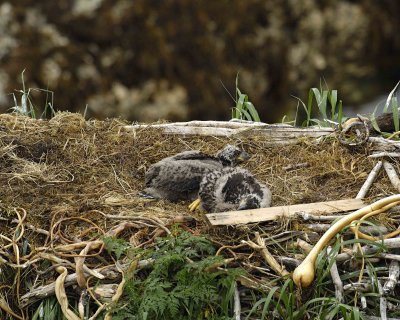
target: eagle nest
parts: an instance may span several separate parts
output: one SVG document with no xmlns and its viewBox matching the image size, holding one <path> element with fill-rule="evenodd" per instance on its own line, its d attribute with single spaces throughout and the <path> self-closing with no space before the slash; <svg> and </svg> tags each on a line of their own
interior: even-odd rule
<svg viewBox="0 0 400 320">
<path fill-rule="evenodd" d="M 352 149 L 341 145 L 337 139 L 330 137 L 322 140 L 304 139 L 295 144 L 285 145 L 272 145 L 261 136 L 252 136 L 229 138 L 167 135 L 154 128 L 140 129 L 134 133 L 121 130 L 128 123 L 115 119 L 103 121 L 91 120 L 87 121 L 79 114 L 59 113 L 49 120 L 37 120 L 15 114 L 0 114 L 0 237 L 0 261 L 3 265 L 0 274 L 0 314 L 22 318 L 33 313 L 43 298 L 56 294 L 64 314 L 74 319 L 66 301 L 65 290 L 69 290 L 68 297 L 78 303 L 79 299 L 76 288 L 93 290 L 101 280 L 98 272 L 108 279 L 102 268 L 111 268 L 114 273 L 114 284 L 121 281 L 120 267 L 104 248 L 104 236 L 123 238 L 136 248 L 154 248 L 156 238 L 175 232 L 172 226 L 177 224 L 190 233 L 197 235 L 206 235 L 228 262 L 246 270 L 248 282 L 242 281 L 243 286 L 262 289 L 260 279 L 276 279 L 272 274 L 264 271 L 262 253 L 245 246 L 241 241 L 254 239 L 254 233 L 271 236 L 290 235 L 285 241 L 272 241 L 269 249 L 273 255 L 298 258 L 293 250 L 288 249 L 300 233 L 307 233 L 305 223 L 295 220 L 284 220 L 233 227 L 210 227 L 202 213 L 190 213 L 187 202 L 172 203 L 165 200 L 150 201 L 136 196 L 144 187 L 144 175 L 147 168 L 161 159 L 186 150 L 199 150 L 208 154 L 214 154 L 228 143 L 240 146 L 252 156 L 243 166 L 272 191 L 272 206 L 317 202 L 355 197 L 377 160 L 366 157 L 368 145 Z M 385 174 L 381 173 L 368 194 L 370 200 L 395 192 Z M 309 242 L 315 243 L 320 233 L 310 232 Z M 383 224 L 392 228 L 393 220 L 386 219 Z M 97 275 L 97 282 L 89 280 Z M 116 292 L 114 301 L 120 298 Z M 67 270 L 70 275 L 65 278 Z"/>
</svg>

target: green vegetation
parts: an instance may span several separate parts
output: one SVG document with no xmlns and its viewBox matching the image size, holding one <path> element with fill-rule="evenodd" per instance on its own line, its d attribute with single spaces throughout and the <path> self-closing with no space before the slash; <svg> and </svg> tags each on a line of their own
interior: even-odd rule
<svg viewBox="0 0 400 320">
<path fill-rule="evenodd" d="M 45 101 L 44 105 L 42 109 L 41 119 L 54 116 L 55 112 L 53 106 L 54 94 L 51 90 L 36 88 L 26 88 L 25 84 L 24 75 L 25 70 L 21 72 L 22 90 L 16 90 L 20 95 L 20 104 L 18 104 L 18 100 L 16 94 L 12 93 L 14 105 L 11 109 L 15 112 L 19 114 L 24 115 L 36 119 L 37 117 L 37 112 L 40 108 L 35 105 L 33 101 L 32 92 L 40 92 L 45 94 Z"/>
<path fill-rule="evenodd" d="M 221 256 L 214 256 L 215 250 L 210 241 L 204 237 L 192 235 L 186 232 L 180 232 L 176 235 L 157 240 L 157 250 L 129 252 L 126 245 L 122 244 L 119 240 L 112 245 L 113 251 L 117 256 L 122 251 L 129 255 L 134 255 L 138 258 L 143 259 L 154 258 L 154 263 L 149 271 L 135 271 L 130 274 L 126 274 L 125 297 L 113 311 L 113 319 L 135 319 L 139 320 L 154 319 L 230 319 L 232 312 L 233 289 L 235 284 L 235 279 L 239 274 L 237 270 L 219 271 L 207 271 L 206 268 L 222 261 Z"/>
<path fill-rule="evenodd" d="M 400 81 L 399 81 L 389 94 L 386 101 L 382 111 L 382 113 L 384 113 L 388 112 L 389 108 L 390 107 L 393 114 L 393 122 L 395 130 L 397 133 L 400 129 L 399 120 L 399 107 L 397 98 L 395 95 L 400 83 Z M 376 106 L 372 115 L 371 120 L 373 126 L 376 131 L 382 133 L 384 136 L 384 134 L 380 129 L 378 123 L 377 125 L 376 117 L 377 111 L 379 106 L 380 105 Z"/>
<path fill-rule="evenodd" d="M 359 243 L 364 244 L 370 244 L 370 241 L 357 239 L 355 240 L 342 241 L 341 236 L 337 236 L 336 242 L 333 244 L 332 249 L 329 254 L 324 250 L 319 256 L 316 265 L 316 282 L 312 288 L 305 290 L 307 296 L 306 301 L 301 301 L 300 292 L 291 279 L 287 279 L 284 283 L 278 283 L 273 287 L 269 293 L 254 303 L 252 308 L 245 319 L 248 320 L 257 318 L 266 320 L 271 318 L 284 319 L 296 320 L 309 319 L 339 319 L 350 320 L 363 319 L 363 314 L 357 306 L 359 296 L 352 291 L 345 291 L 345 295 L 340 303 L 335 297 L 335 289 L 330 274 L 330 270 L 334 261 L 342 246 L 347 246 Z M 368 293 L 368 304 L 375 307 L 376 315 L 379 315 L 379 294 L 378 286 L 376 284 L 371 292 Z M 367 269 L 369 278 L 373 280 L 373 283 L 377 283 L 377 274 L 388 272 L 387 267 L 379 267 L 368 264 Z M 340 275 L 343 281 L 352 278 L 359 277 L 364 271 L 362 267 L 361 270 L 351 271 Z M 400 302 L 396 299 L 390 298 L 391 301 Z"/>
<path fill-rule="evenodd" d="M 338 100 L 338 95 L 337 90 L 326 90 L 315 88 L 311 88 L 308 95 L 307 106 L 299 97 L 295 97 L 303 107 L 306 115 L 306 120 L 300 125 L 307 127 L 316 124 L 323 127 L 341 124 L 344 119 L 343 116 L 343 109 L 342 100 Z M 312 118 L 315 113 L 314 102 L 314 98 L 315 100 L 317 109 L 316 110 L 321 119 L 316 118 Z"/>
<path fill-rule="evenodd" d="M 238 76 L 237 74 L 235 85 L 236 83 L 235 97 L 234 102 L 235 100 L 235 106 L 232 110 L 232 119 L 242 119 L 250 121 L 260 122 L 261 121 L 257 111 L 254 105 L 249 100 L 248 95 L 242 93 L 239 88 L 238 81 Z"/>
</svg>

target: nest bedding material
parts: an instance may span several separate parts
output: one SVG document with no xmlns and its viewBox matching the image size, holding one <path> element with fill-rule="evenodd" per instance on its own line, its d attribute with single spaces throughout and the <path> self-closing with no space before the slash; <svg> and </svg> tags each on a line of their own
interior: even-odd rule
<svg viewBox="0 0 400 320">
<path fill-rule="evenodd" d="M 106 216 L 129 216 L 146 217 L 159 221 L 171 221 L 175 218 L 194 217 L 190 226 L 195 232 L 209 235 L 218 246 L 234 245 L 247 238 L 250 229 L 272 236 L 288 230 L 288 223 L 272 223 L 232 227 L 210 228 L 201 213 L 190 213 L 185 202 L 172 203 L 165 200 L 151 201 L 138 197 L 137 192 L 143 189 L 145 172 L 149 165 L 163 158 L 185 150 L 196 149 L 213 155 L 228 143 L 242 146 L 252 157 L 244 166 L 272 190 L 272 206 L 335 200 L 355 197 L 376 161 L 367 157 L 367 150 L 363 148 L 354 150 L 344 147 L 335 138 L 325 138 L 320 141 L 305 139 L 296 144 L 286 145 L 271 145 L 261 137 L 232 138 L 210 137 L 186 137 L 163 134 L 156 129 L 142 129 L 133 133 L 120 130 L 126 123 L 117 119 L 102 121 L 85 121 L 80 114 L 60 113 L 50 120 L 37 120 L 14 114 L 4 114 L 0 116 L 0 177 L 2 187 L 0 191 L 1 208 L 0 217 L 7 222 L 0 225 L 0 233 L 11 238 L 15 227 L 15 209 L 22 208 L 26 213 L 26 222 L 32 229 L 49 231 L 56 221 L 61 221 L 57 226 L 67 243 L 77 239 L 81 241 L 90 239 L 99 230 L 109 230 L 121 221 L 106 218 Z M 395 192 L 386 176 L 381 172 L 368 195 L 371 200 Z M 24 235 L 32 246 L 42 246 L 48 242 L 48 235 L 27 230 Z M 150 240 L 150 235 L 145 232 L 138 233 L 136 241 L 140 244 Z M 301 225 L 294 221 L 291 228 L 302 229 Z"/>
<path fill-rule="evenodd" d="M 36 120 L 12 114 L 5 114 L 0 117 L 0 125 L 3 129 L 0 134 L 2 171 L 0 178 L 2 182 L 1 198 L 3 207 L 22 207 L 27 210 L 29 222 L 47 222 L 56 208 L 62 208 L 71 214 L 83 213 L 92 209 L 103 209 L 108 213 L 130 210 L 138 214 L 150 214 L 163 217 L 178 213 L 189 214 L 185 203 L 172 204 L 167 201 L 150 202 L 135 195 L 143 188 L 144 174 L 149 165 L 163 158 L 185 150 L 196 149 L 213 154 L 228 143 L 240 144 L 253 157 L 243 166 L 248 169 L 261 181 L 269 186 L 273 194 L 273 205 L 282 205 L 323 201 L 354 197 L 374 164 L 374 160 L 368 159 L 363 151 L 353 152 L 331 140 L 317 143 L 305 139 L 301 144 L 282 146 L 272 146 L 256 137 L 243 140 L 206 137 L 193 137 L 187 138 L 161 134 L 155 130 L 142 130 L 135 133 L 125 133 L 120 130 L 125 123 L 117 120 L 99 121 L 86 121 L 78 114 L 60 113 L 49 121 Z M 370 197 L 393 192 L 387 180 L 382 178 L 371 190 Z M 307 163 L 307 167 L 291 170 L 284 170 L 286 166 Z"/>
</svg>

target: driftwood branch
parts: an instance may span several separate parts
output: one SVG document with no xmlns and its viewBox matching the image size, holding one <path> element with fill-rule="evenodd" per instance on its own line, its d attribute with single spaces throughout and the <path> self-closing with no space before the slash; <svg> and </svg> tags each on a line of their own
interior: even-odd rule
<svg viewBox="0 0 400 320">
<path fill-rule="evenodd" d="M 397 284 L 399 280 L 400 270 L 399 262 L 394 260 L 390 262 L 389 269 L 389 274 L 388 279 L 385 283 L 383 289 L 384 294 L 389 294 L 393 293 L 394 289 Z"/>
<path fill-rule="evenodd" d="M 385 161 L 384 160 L 383 165 L 388 176 L 394 188 L 398 191 L 400 191 L 400 180 L 397 174 L 395 169 L 389 162 Z"/>
<path fill-rule="evenodd" d="M 239 291 L 237 287 L 237 283 L 235 281 L 234 294 L 234 319 L 236 320 L 240 320 L 241 318 L 241 307 Z"/>
<path fill-rule="evenodd" d="M 334 133 L 333 128 L 320 128 L 316 127 L 312 128 L 301 128 L 284 125 L 270 125 L 265 123 L 249 122 L 241 122 L 207 121 L 191 121 L 189 122 L 142 125 L 135 125 L 122 127 L 124 131 L 137 133 L 138 130 L 153 129 L 159 129 L 166 134 L 185 135 L 220 136 L 230 137 L 236 135 L 253 135 L 264 136 L 272 142 L 283 143 L 297 142 L 298 138 L 308 137 L 312 137 L 316 138 Z"/>
<path fill-rule="evenodd" d="M 361 199 L 365 197 L 370 187 L 374 181 L 378 173 L 382 166 L 382 161 L 379 161 L 375 166 L 370 173 L 367 178 L 356 197 L 356 199 Z"/>
<path fill-rule="evenodd" d="M 380 296 L 380 315 L 382 320 L 387 320 L 387 302 L 386 298 L 383 293 L 383 288 L 381 284 L 380 280 L 375 281 L 377 282 L 378 289 Z"/>
<path fill-rule="evenodd" d="M 343 302 L 344 293 L 343 288 L 343 284 L 338 271 L 337 265 L 335 261 L 335 257 L 331 257 L 334 261 L 331 267 L 330 271 L 331 277 L 335 287 L 335 295 L 338 302 L 341 303 Z M 328 246 L 327 253 L 329 255 L 331 254 L 332 248 Z"/>
<path fill-rule="evenodd" d="M 382 245 L 389 249 L 400 248 L 400 238 L 390 238 L 392 239 L 388 239 L 376 241 L 376 246 L 374 245 L 370 246 L 372 245 L 363 246 L 361 249 L 361 253 L 364 255 L 371 255 L 376 253 L 381 249 Z M 336 257 L 336 261 L 339 262 L 343 262 L 348 260 L 352 258 L 354 254 L 347 252 L 339 254 Z M 385 253 L 383 253 L 378 255 L 378 256 L 387 255 L 389 255 Z"/>
</svg>

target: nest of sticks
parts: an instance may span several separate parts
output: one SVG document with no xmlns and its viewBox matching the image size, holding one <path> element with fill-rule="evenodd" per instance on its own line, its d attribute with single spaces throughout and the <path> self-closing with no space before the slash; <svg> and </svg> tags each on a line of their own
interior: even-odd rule
<svg viewBox="0 0 400 320">
<path fill-rule="evenodd" d="M 154 248 L 156 238 L 170 234 L 172 225 L 176 225 L 193 234 L 207 235 L 217 249 L 217 254 L 224 256 L 226 265 L 243 268 L 247 274 L 239 279 L 239 291 L 243 288 L 266 293 L 282 274 L 266 262 L 270 255 L 290 273 L 334 219 L 311 220 L 307 218 L 281 219 L 276 221 L 235 226 L 211 227 L 202 213 L 190 213 L 185 202 L 151 201 L 138 197 L 137 192 L 143 189 L 145 171 L 152 164 L 163 158 L 185 150 L 196 149 L 212 155 L 228 143 L 239 145 L 253 156 L 244 166 L 271 189 L 273 206 L 287 205 L 355 198 L 378 159 L 368 157 L 373 147 L 367 143 L 354 149 L 343 145 L 334 137 L 319 139 L 302 139 L 296 144 L 272 145 L 262 137 L 247 135 L 228 138 L 167 135 L 156 129 L 144 128 L 130 133 L 121 129 L 128 123 L 115 119 L 103 121 L 85 121 L 80 114 L 60 113 L 50 120 L 37 120 L 15 114 L 0 114 L 0 178 L 2 182 L 0 190 L 0 314 L 7 318 L 28 319 L 42 299 L 56 294 L 64 314 L 74 320 L 75 313 L 70 308 L 71 300 L 80 301 L 83 288 L 98 303 L 89 316 L 93 319 L 107 311 L 108 305 L 93 293 L 95 284 L 114 284 L 114 302 L 122 296 L 124 261 L 116 261 L 104 249 L 104 236 L 126 239 L 135 248 Z M 367 203 L 397 192 L 385 173 L 381 170 L 368 193 Z M 361 267 L 361 263 L 347 245 L 335 259 L 342 274 Z M 345 283 L 345 292 L 373 292 L 373 285 L 357 273 Z M 374 220 L 380 228 L 391 230 L 397 228 L 397 211 L 393 209 L 390 214 L 380 215 Z M 379 261 L 381 267 L 378 277 L 387 280 L 390 260 L 383 260 L 381 252 L 373 261 Z M 298 299 L 298 305 L 304 304 L 310 295 L 309 290 L 304 290 Z M 342 239 L 349 239 L 353 236 L 349 230 L 342 234 Z M 138 261 L 137 269 L 148 265 L 149 261 Z M 242 310 L 245 314 L 246 301 L 243 297 Z M 396 295 L 394 285 L 389 294 Z M 393 166 L 398 170 L 398 165 L 394 161 Z"/>
</svg>

